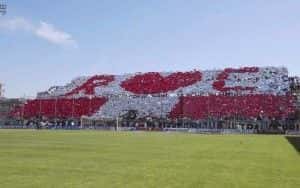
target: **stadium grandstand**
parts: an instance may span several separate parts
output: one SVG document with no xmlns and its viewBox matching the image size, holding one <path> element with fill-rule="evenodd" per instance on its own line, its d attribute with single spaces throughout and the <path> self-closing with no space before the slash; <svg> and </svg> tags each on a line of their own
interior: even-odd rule
<svg viewBox="0 0 300 188">
<path fill-rule="evenodd" d="M 121 120 L 124 126 L 144 126 L 144 122 L 154 121 L 158 122 L 154 127 L 172 127 L 175 121 L 176 127 L 208 127 L 213 128 L 224 127 L 237 128 L 239 121 L 248 122 L 256 122 L 260 120 L 268 123 L 260 123 L 260 128 L 269 128 L 274 120 L 288 122 L 287 120 L 295 120 L 295 114 L 297 110 L 297 87 L 300 83 L 297 77 L 288 77 L 288 70 L 283 67 L 244 67 L 242 68 L 227 68 L 223 70 L 209 70 L 205 71 L 195 70 L 187 72 L 153 72 L 118 75 L 104 75 L 84 76 L 76 78 L 64 86 L 52 86 L 46 91 L 38 93 L 36 99 L 27 101 L 24 105 L 20 105 L 11 112 L 11 116 L 21 119 L 30 120 L 34 119 L 47 120 L 71 120 L 78 121 L 84 119 L 88 122 L 109 122 Z M 294 123 L 284 123 L 286 127 L 295 128 Z M 214 122 L 207 124 L 208 120 Z"/>
</svg>

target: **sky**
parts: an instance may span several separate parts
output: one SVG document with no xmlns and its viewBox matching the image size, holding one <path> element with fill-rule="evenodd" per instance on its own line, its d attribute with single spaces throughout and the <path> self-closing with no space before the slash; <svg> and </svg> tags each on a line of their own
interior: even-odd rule
<svg viewBox="0 0 300 188">
<path fill-rule="evenodd" d="M 0 0 L 6 3 L 8 8 L 6 15 L 0 17 L 0 82 L 4 83 L 6 97 L 14 97 L 35 96 L 37 92 L 46 90 L 52 85 L 64 85 L 76 77 L 97 74 L 118 74 L 138 72 L 161 71 L 189 71 L 195 69 L 205 70 L 229 67 L 254 66 L 284 66 L 288 68 L 291 75 L 300 75 L 300 21 L 300 0 L 228 0 L 224 1 L 214 0 L 90 0 L 86 1 L 78 0 Z"/>
</svg>

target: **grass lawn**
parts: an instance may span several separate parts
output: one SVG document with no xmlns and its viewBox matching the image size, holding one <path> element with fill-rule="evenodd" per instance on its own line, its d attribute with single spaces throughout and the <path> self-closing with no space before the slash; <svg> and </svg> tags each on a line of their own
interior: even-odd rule
<svg viewBox="0 0 300 188">
<path fill-rule="evenodd" d="M 111 187 L 122 188 L 126 187 L 134 188 L 151 187 L 156 188 L 177 187 L 214 188 L 218 187 L 239 188 L 255 187 L 268 188 L 300 188 L 300 155 L 288 141 L 282 136 L 238 135 L 205 135 L 172 133 L 85 131 L 47 131 L 25 130 L 0 130 L 0 188 L 16 188 L 20 187 L 35 188 L 58 188 L 62 187 L 75 188 L 107 188 Z"/>
</svg>

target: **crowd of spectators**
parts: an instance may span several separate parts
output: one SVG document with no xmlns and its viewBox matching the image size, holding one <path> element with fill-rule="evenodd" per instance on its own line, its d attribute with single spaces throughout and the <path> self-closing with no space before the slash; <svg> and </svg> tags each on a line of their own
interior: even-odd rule
<svg viewBox="0 0 300 188">
<path fill-rule="evenodd" d="M 89 77 L 78 77 L 65 86 L 53 86 L 47 91 L 38 93 L 37 99 L 27 101 L 24 105 L 12 111 L 12 116 L 22 117 L 24 119 L 31 119 L 37 117 L 50 119 L 75 118 L 79 119 L 83 116 L 87 116 L 92 119 L 115 119 L 125 114 L 130 110 L 136 111 L 136 118 L 142 118 L 149 117 L 156 118 L 173 119 L 171 120 L 186 118 L 196 121 L 206 119 L 212 117 L 219 118 L 236 117 L 255 118 L 260 117 L 277 118 L 281 119 L 286 118 L 295 111 L 295 100 L 290 91 L 290 81 L 288 77 L 287 69 L 279 67 L 246 67 L 242 68 L 229 68 L 222 70 L 216 70 L 204 71 L 196 70 L 188 72 L 164 72 L 160 73 L 156 72 L 142 73 L 119 75 L 97 75 Z"/>
</svg>

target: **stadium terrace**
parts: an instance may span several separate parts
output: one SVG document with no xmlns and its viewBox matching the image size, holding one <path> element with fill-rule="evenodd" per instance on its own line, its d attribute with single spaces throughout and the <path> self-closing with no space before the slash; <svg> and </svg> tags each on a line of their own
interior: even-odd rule
<svg viewBox="0 0 300 188">
<path fill-rule="evenodd" d="M 12 116 L 17 117 L 21 117 L 28 120 L 37 118 L 50 120 L 53 119 L 79 119 L 83 117 L 90 120 L 109 120 L 113 121 L 119 118 L 133 121 L 144 120 L 162 119 L 166 122 L 174 121 L 178 122 L 178 119 L 186 119 L 193 122 L 211 119 L 216 119 L 220 120 L 229 119 L 262 119 L 266 118 L 270 119 L 284 119 L 289 118 L 295 114 L 296 108 L 296 99 L 292 94 L 290 80 L 288 76 L 288 70 L 283 67 L 244 67 L 240 68 L 227 68 L 223 70 L 209 70 L 205 71 L 195 70 L 187 72 L 153 72 L 117 75 L 104 75 L 84 76 L 76 78 L 64 86 L 52 86 L 46 91 L 38 93 L 36 99 L 27 101 L 24 105 L 18 107 L 12 112 Z"/>
</svg>

